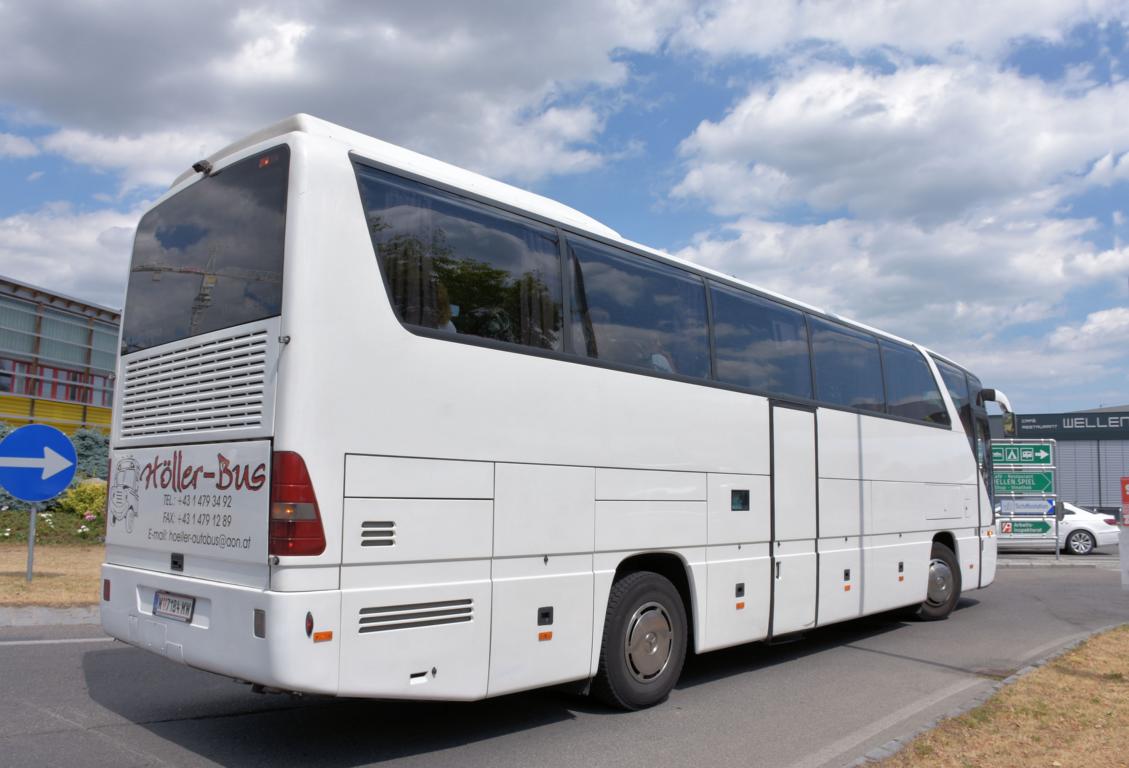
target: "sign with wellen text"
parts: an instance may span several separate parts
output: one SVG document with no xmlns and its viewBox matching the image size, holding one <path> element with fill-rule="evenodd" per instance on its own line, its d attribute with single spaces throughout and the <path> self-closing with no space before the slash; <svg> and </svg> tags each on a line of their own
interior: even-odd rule
<svg viewBox="0 0 1129 768">
<path fill-rule="evenodd" d="M 1129 412 L 1102 412 L 1080 413 L 1075 412 L 1054 414 L 1014 414 L 1015 432 L 1006 436 L 1020 438 L 1040 438 L 1102 440 L 1129 439 Z"/>
<path fill-rule="evenodd" d="M 216 559 L 263 563 L 267 559 L 268 541 L 270 443 L 264 441 L 114 450 L 111 458 L 106 543 L 166 552 L 188 553 Z"/>
</svg>

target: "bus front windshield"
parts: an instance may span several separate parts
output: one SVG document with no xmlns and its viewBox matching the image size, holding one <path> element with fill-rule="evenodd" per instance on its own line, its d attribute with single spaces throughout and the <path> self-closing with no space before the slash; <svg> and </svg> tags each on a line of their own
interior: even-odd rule
<svg viewBox="0 0 1129 768">
<path fill-rule="evenodd" d="M 173 341 L 278 315 L 281 311 L 285 223 L 290 154 L 288 146 L 282 145 L 240 161 L 194 183 L 147 213 L 141 220 L 135 240 L 123 318 L 122 355 Z"/>
</svg>

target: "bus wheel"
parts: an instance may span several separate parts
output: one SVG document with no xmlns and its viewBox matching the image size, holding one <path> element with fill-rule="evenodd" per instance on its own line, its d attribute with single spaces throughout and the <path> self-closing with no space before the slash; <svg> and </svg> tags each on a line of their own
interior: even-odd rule
<svg viewBox="0 0 1129 768">
<path fill-rule="evenodd" d="M 628 710 L 635 710 L 651 706 L 665 699 L 679 678 L 687 649 L 687 619 L 681 596 L 669 580 L 653 572 L 641 571 L 628 574 L 615 582 L 610 593 L 605 620 L 599 670 L 592 691 L 609 705 Z"/>
<path fill-rule="evenodd" d="M 959 598 L 961 589 L 961 571 L 953 551 L 944 544 L 935 541 L 932 545 L 932 550 L 929 568 L 926 600 L 917 608 L 916 617 L 923 620 L 938 620 L 946 618 L 953 610 Z"/>
</svg>

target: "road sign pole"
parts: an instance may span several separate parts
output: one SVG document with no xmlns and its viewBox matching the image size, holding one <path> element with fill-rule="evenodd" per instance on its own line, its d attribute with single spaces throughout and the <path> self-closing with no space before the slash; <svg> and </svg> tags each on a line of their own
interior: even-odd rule
<svg viewBox="0 0 1129 768">
<path fill-rule="evenodd" d="M 38 515 L 39 504 L 32 504 L 30 510 L 30 518 L 28 540 L 27 568 L 26 577 L 27 582 L 32 582 L 33 576 L 36 523 Z"/>
</svg>

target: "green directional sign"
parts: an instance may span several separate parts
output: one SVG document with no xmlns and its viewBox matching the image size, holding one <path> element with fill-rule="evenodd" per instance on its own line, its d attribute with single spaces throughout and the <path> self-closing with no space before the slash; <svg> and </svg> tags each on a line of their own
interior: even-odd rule
<svg viewBox="0 0 1129 768">
<path fill-rule="evenodd" d="M 1044 520 L 1035 520 L 1014 519 L 1010 520 L 1002 521 L 1002 525 L 1001 532 L 1005 534 L 1018 535 L 1035 535 L 1048 533 L 1051 529 L 1051 523 Z"/>
<path fill-rule="evenodd" d="M 1052 466 L 1054 462 L 1053 448 L 1052 444 L 1032 443 L 993 443 L 991 447 L 992 451 L 992 460 L 995 465 L 1044 466 Z"/>
<path fill-rule="evenodd" d="M 994 476 L 994 486 L 996 493 L 1039 494 L 1054 494 L 1054 471 L 995 471 Z"/>
</svg>

